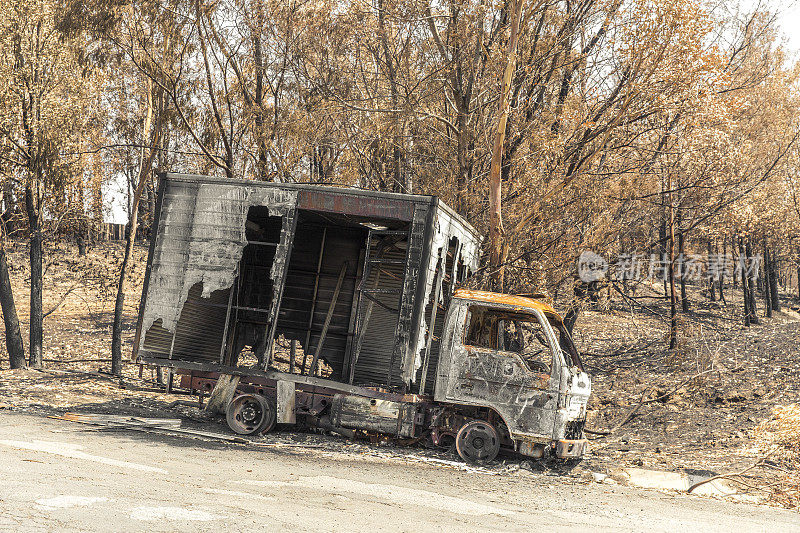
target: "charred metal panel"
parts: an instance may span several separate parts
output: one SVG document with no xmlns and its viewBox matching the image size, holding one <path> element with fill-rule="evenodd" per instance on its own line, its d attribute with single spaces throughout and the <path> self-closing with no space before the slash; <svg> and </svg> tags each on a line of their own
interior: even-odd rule
<svg viewBox="0 0 800 533">
<path fill-rule="evenodd" d="M 198 285 L 201 299 L 209 300 L 214 292 L 229 289 L 236 278 L 243 248 L 247 243 L 245 235 L 245 224 L 248 208 L 254 205 L 267 206 L 271 214 L 281 216 L 293 210 L 296 202 L 296 192 L 273 188 L 253 187 L 236 184 L 204 183 L 175 180 L 167 180 L 161 200 L 161 209 L 155 243 L 150 261 L 150 272 L 141 323 L 143 337 L 142 348 L 164 355 L 166 347 L 166 332 L 171 332 L 175 341 L 176 326 L 192 288 Z M 193 327 L 188 319 L 187 326 L 200 333 L 209 325 L 203 322 Z"/>
<path fill-rule="evenodd" d="M 303 190 L 300 194 L 298 205 L 299 209 L 353 215 L 362 217 L 388 219 L 407 221 L 411 220 L 414 211 L 414 203 L 404 199 L 391 198 L 388 194 L 381 197 L 354 194 L 350 191 L 346 192 L 332 192 L 328 189 L 319 191 Z"/>
<path fill-rule="evenodd" d="M 349 395 L 336 394 L 333 399 L 331 406 L 331 421 L 336 426 L 397 435 L 403 437 L 413 437 L 414 433 L 416 408 L 415 404 Z"/>
<path fill-rule="evenodd" d="M 469 268 L 477 254 L 478 237 L 466 222 L 433 197 L 289 184 L 219 180 L 202 176 L 166 175 L 160 198 L 159 220 L 148 264 L 148 279 L 142 299 L 138 332 L 141 356 L 161 360 L 174 355 L 184 361 L 210 362 L 219 347 L 219 362 L 236 360 L 220 345 L 229 338 L 236 351 L 261 339 L 256 355 L 266 348 L 265 364 L 269 364 L 269 345 L 278 335 L 303 341 L 303 353 L 314 353 L 342 264 L 349 262 L 321 355 L 336 370 L 329 378 L 344 380 L 373 385 L 410 385 L 419 377 L 421 355 L 429 336 L 427 330 L 427 308 L 435 294 L 436 265 L 439 257 L 438 246 L 447 247 L 455 235 L 460 247 L 449 265 L 454 274 L 459 264 Z M 248 246 L 273 245 L 272 265 L 253 265 L 270 268 L 263 289 L 272 295 L 267 306 L 245 301 L 240 297 L 251 283 L 239 277 L 244 248 L 248 245 L 246 230 L 247 211 L 253 206 L 265 206 L 259 217 L 281 217 L 281 242 L 254 242 Z M 312 250 L 322 244 L 314 233 L 295 239 L 295 217 L 315 212 L 315 223 L 326 225 L 332 241 L 326 248 L 319 285 L 318 305 L 312 310 L 308 304 L 310 277 L 303 266 L 293 267 L 293 261 L 313 260 Z M 359 255 L 363 254 L 363 232 L 384 232 L 391 248 L 374 271 L 360 273 Z M 363 332 L 363 348 L 353 369 L 347 368 L 354 354 L 354 332 Z M 365 321 L 365 305 L 354 303 L 354 293 L 374 304 L 370 320 Z M 369 298 L 355 291 L 366 284 L 372 291 Z M 311 339 L 295 329 L 303 322 L 306 333 L 310 329 Z M 431 350 L 438 350 L 438 343 L 431 342 Z M 452 283 L 443 295 L 448 298 Z"/>
<path fill-rule="evenodd" d="M 457 258 L 460 247 L 458 239 L 454 237 L 450 241 L 446 250 L 441 251 L 443 255 L 439 258 L 436 276 L 442 278 L 435 280 L 427 299 L 423 318 L 426 322 L 426 344 L 422 354 L 423 364 L 418 371 L 416 381 L 419 394 L 433 394 L 436 382 L 437 369 L 443 339 L 446 311 L 450 303 L 457 280 Z M 427 374 L 423 375 L 427 364 Z M 431 326 L 430 321 L 433 321 L 433 329 Z"/>
<path fill-rule="evenodd" d="M 264 344 L 266 356 L 264 359 L 263 368 L 267 368 L 271 363 L 270 359 L 275 338 L 279 313 L 282 305 L 282 299 L 289 263 L 289 258 L 293 247 L 297 218 L 297 209 L 292 209 L 283 217 L 280 240 L 275 255 L 271 270 L 271 276 L 273 280 L 273 291 L 272 304 L 269 311 L 268 325 L 269 329 Z"/>
<path fill-rule="evenodd" d="M 404 379 L 408 382 L 415 382 L 419 379 L 428 337 L 431 333 L 428 329 L 429 315 L 427 311 L 435 294 L 439 295 L 437 304 L 449 300 L 455 283 L 460 282 L 458 270 L 461 265 L 461 278 L 467 270 L 477 271 L 479 261 L 481 238 L 473 228 L 438 201 L 433 216 L 428 237 L 429 241 L 420 278 L 424 283 L 417 297 L 419 308 L 417 322 L 417 329 L 412 335 L 413 347 L 409 352 L 409 360 L 404 373 Z M 445 257 L 452 242 L 455 243 L 454 257 L 449 266 L 451 285 L 446 291 L 440 287 L 434 287 L 435 282 L 442 283 L 447 276 L 435 276 L 440 257 Z M 438 350 L 433 358 L 438 358 Z"/>
<path fill-rule="evenodd" d="M 414 352 L 409 349 L 413 332 L 412 319 L 420 320 L 421 311 L 418 304 L 417 295 L 420 278 L 422 261 L 426 251 L 430 254 L 430 249 L 426 249 L 426 232 L 431 205 L 420 204 L 416 206 L 412 222 L 405 267 L 404 282 L 400 300 L 399 315 L 395 337 L 395 343 L 391 361 L 389 384 L 397 383 L 394 378 L 395 373 L 402 373 L 403 382 L 407 384 L 411 382 L 411 357 Z"/>
</svg>

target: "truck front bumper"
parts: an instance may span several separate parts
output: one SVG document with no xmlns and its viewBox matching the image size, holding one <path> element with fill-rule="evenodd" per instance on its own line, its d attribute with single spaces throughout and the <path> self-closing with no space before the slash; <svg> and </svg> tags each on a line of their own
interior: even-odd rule
<svg viewBox="0 0 800 533">
<path fill-rule="evenodd" d="M 556 458 L 581 458 L 584 454 L 588 446 L 588 440 L 584 438 L 575 440 L 561 439 L 556 442 L 555 452 Z"/>
</svg>

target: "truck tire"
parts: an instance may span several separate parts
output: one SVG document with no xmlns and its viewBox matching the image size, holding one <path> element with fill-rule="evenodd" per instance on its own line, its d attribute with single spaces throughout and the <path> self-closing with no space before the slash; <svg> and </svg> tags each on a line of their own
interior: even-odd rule
<svg viewBox="0 0 800 533">
<path fill-rule="evenodd" d="M 456 450 L 461 458 L 468 463 L 481 465 L 490 462 L 496 458 L 500 448 L 500 440 L 497 431 L 490 423 L 480 420 L 473 420 L 461 427 L 456 437 Z"/>
<path fill-rule="evenodd" d="M 226 421 L 231 430 L 238 434 L 249 435 L 264 433 L 274 428 L 276 421 L 276 407 L 273 401 L 258 394 L 243 394 L 235 397 L 229 404 L 226 410 Z"/>
</svg>

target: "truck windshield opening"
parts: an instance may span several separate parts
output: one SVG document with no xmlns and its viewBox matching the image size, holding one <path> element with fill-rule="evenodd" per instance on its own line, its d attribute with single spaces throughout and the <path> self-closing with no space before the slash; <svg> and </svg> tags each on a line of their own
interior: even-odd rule
<svg viewBox="0 0 800 533">
<path fill-rule="evenodd" d="M 553 353 L 547 342 L 547 337 L 543 327 L 535 315 L 520 313 L 508 313 L 476 306 L 471 309 L 469 326 L 465 342 L 467 345 L 518 354 L 525 363 L 529 370 L 544 374 L 550 374 L 553 364 Z"/>
</svg>

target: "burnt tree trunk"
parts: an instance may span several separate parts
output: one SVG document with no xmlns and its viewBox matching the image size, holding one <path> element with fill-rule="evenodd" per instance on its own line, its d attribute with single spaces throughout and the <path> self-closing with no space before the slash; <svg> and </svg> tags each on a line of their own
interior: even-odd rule
<svg viewBox="0 0 800 533">
<path fill-rule="evenodd" d="M 732 237 L 731 239 L 732 251 L 732 256 L 736 254 L 737 249 L 740 249 L 737 245 L 736 241 L 736 237 Z M 737 288 L 738 279 L 736 275 L 735 275 L 733 276 L 732 277 L 732 286 L 734 290 Z M 742 254 L 741 249 L 740 251 Z"/>
<path fill-rule="evenodd" d="M 769 276 L 770 284 L 771 307 L 773 311 L 781 311 L 778 283 L 779 273 L 778 262 L 774 250 L 770 257 L 770 272 Z"/>
<path fill-rule="evenodd" d="M 132 199 L 129 223 L 126 227 L 125 236 L 126 242 L 125 251 L 118 279 L 112 333 L 112 346 L 111 373 L 118 376 L 122 374 L 122 341 L 121 337 L 124 308 L 125 291 L 127 280 L 127 267 L 133 252 L 137 230 L 139 206 L 143 192 L 147 185 L 150 172 L 160 140 L 162 110 L 159 105 L 155 128 L 151 129 L 154 111 L 152 90 L 148 90 L 148 105 L 145 123 L 145 138 L 151 142 L 147 153 L 142 153 L 139 174 L 139 180 Z M 158 102 L 163 102 L 163 98 L 159 98 Z"/>
<path fill-rule="evenodd" d="M 667 215 L 665 211 L 663 214 L 662 223 L 659 229 L 660 253 L 660 259 L 663 263 L 667 255 L 667 248 L 668 244 L 667 233 Z M 666 298 L 668 294 L 668 277 L 662 274 L 663 276 L 663 287 L 664 297 Z"/>
<path fill-rule="evenodd" d="M 6 346 L 9 356 L 11 369 L 20 368 L 25 367 L 25 358 L 24 347 L 19 324 L 8 268 L 7 258 L 4 243 L 0 240 L 0 307 L 2 311 L 5 329 L 5 338 Z"/>
<path fill-rule="evenodd" d="M 771 293 L 772 289 L 771 276 L 771 260 L 765 239 L 763 246 L 764 255 L 763 256 L 764 265 L 763 263 L 764 287 L 763 295 L 765 302 L 765 316 L 769 318 L 773 317 L 772 308 L 772 298 Z"/>
<path fill-rule="evenodd" d="M 747 292 L 748 292 L 750 316 L 750 323 L 756 325 L 760 323 L 757 313 L 757 307 L 755 293 L 755 281 L 758 276 L 757 264 L 755 268 L 752 261 L 752 250 L 751 243 L 747 240 L 745 246 L 746 259 L 750 267 L 750 275 L 746 276 L 748 288 Z"/>
<path fill-rule="evenodd" d="M 724 293 L 724 285 L 725 275 L 727 272 L 727 241 L 723 238 L 723 246 L 722 257 L 723 267 L 721 270 L 718 282 L 718 291 L 720 300 L 725 304 L 726 304 Z M 714 248 L 719 252 L 718 245 Z"/>
<path fill-rule="evenodd" d="M 42 236 L 37 205 L 32 188 L 29 184 L 26 188 L 26 211 L 29 219 L 30 239 L 29 261 L 30 265 L 30 313 L 29 336 L 29 365 L 33 367 L 41 367 L 43 362 L 42 348 L 43 344 L 43 299 Z"/>
<path fill-rule="evenodd" d="M 713 302 L 716 301 L 715 282 L 714 276 L 709 272 L 707 280 L 710 300 Z M 712 243 L 710 239 L 707 242 L 707 264 L 711 266 L 712 260 Z"/>
<path fill-rule="evenodd" d="M 679 229 L 678 239 L 679 247 L 679 253 L 678 257 L 679 263 L 680 291 L 681 307 L 683 312 L 689 312 L 689 302 L 687 298 L 686 289 L 685 255 L 685 239 L 684 232 Z"/>
<path fill-rule="evenodd" d="M 740 238 L 739 245 L 739 266 L 741 275 L 744 311 L 744 325 L 748 327 L 751 323 L 750 319 L 751 315 L 750 310 L 750 300 L 747 289 L 748 285 L 747 283 L 746 260 L 744 252 L 743 238 Z M 733 279 L 737 279 L 735 275 Z"/>
<path fill-rule="evenodd" d="M 668 193 L 669 211 L 669 264 L 668 268 L 669 276 L 670 300 L 670 334 L 669 349 L 674 350 L 677 346 L 677 331 L 678 327 L 677 320 L 677 300 L 675 282 L 675 271 L 674 267 L 675 259 L 675 233 L 674 229 L 675 223 L 674 208 L 672 202 L 672 185 L 671 178 L 668 182 L 667 188 L 670 192 Z"/>
</svg>

